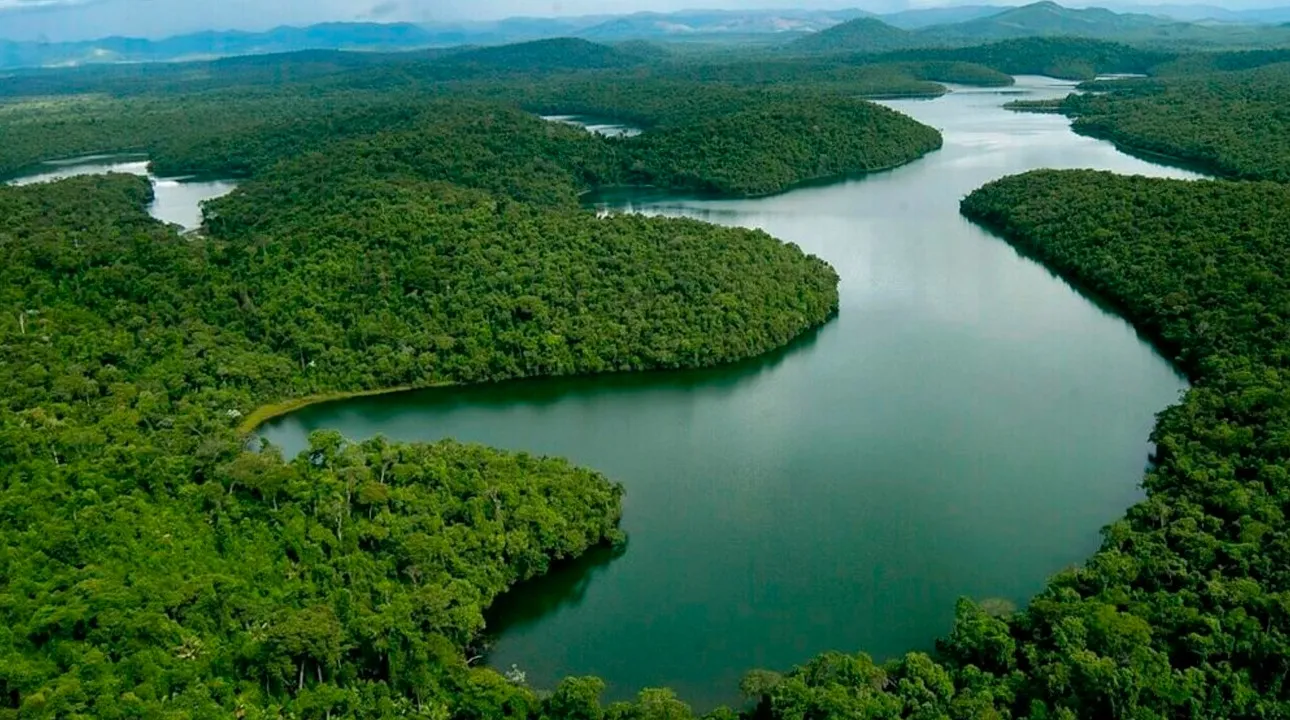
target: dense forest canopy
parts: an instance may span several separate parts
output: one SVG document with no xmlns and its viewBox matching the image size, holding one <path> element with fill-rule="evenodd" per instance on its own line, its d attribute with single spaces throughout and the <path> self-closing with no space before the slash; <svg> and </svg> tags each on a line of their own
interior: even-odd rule
<svg viewBox="0 0 1290 720">
<path fill-rule="evenodd" d="M 707 366 L 761 354 L 826 321 L 837 310 L 837 276 L 827 264 L 759 232 L 632 216 L 597 217 L 578 206 L 582 191 L 622 183 L 745 196 L 778 191 L 805 180 L 900 165 L 940 146 L 937 132 L 855 96 L 942 92 L 938 81 L 1006 85 L 1008 72 L 1086 78 L 1111 71 L 1153 74 L 1062 103 L 1084 129 L 1135 147 L 1201 160 L 1237 177 L 1283 180 L 1279 141 L 1286 72 L 1276 52 L 1192 56 L 1073 38 L 1024 38 L 986 46 L 888 54 L 682 60 L 647 48 L 558 41 L 462 53 L 362 57 L 322 53 L 143 68 L 21 74 L 6 85 L 0 111 L 0 175 L 52 157 L 104 151 L 145 151 L 158 172 L 243 176 L 239 191 L 210 204 L 203 232 L 183 238 L 145 215 L 150 186 L 138 177 L 80 178 L 0 193 L 0 717 L 482 718 L 684 720 L 693 714 L 667 690 L 645 690 L 636 701 L 602 707 L 600 680 L 574 677 L 541 694 L 472 663 L 484 608 L 503 590 L 597 544 L 619 543 L 620 486 L 567 462 L 448 442 L 407 445 L 318 433 L 297 459 L 246 445 L 246 419 L 277 402 L 330 393 L 565 374 Z M 1099 292 L 1172 353 L 1197 386 L 1160 417 L 1147 499 L 1106 530 L 1103 550 L 1013 614 L 960 602 L 953 631 L 935 649 L 878 664 L 866 656 L 827 653 L 784 674 L 754 671 L 743 682 L 749 720 L 851 718 L 1275 717 L 1287 715 L 1287 461 L 1290 418 L 1282 376 L 1288 350 L 1290 190 L 1271 182 L 1172 182 L 1085 172 L 1039 172 L 990 184 L 964 201 L 963 211 L 1065 276 Z M 613 117 L 645 128 L 637 138 L 604 138 L 534 117 L 548 111 Z"/>
<path fill-rule="evenodd" d="M 574 165 L 594 167 L 593 174 L 578 173 L 582 191 L 598 184 L 641 184 L 738 195 L 757 195 L 781 191 L 803 181 L 875 170 L 901 164 L 941 146 L 938 133 L 906 117 L 853 97 L 862 94 L 936 94 L 943 91 L 931 78 L 1004 84 L 1008 79 L 987 69 L 956 63 L 896 63 L 879 67 L 844 67 L 817 82 L 801 82 L 813 73 L 813 66 L 790 64 L 768 74 L 746 63 L 724 66 L 725 81 L 715 83 L 687 66 L 665 65 L 649 71 L 605 69 L 630 51 L 569 39 L 457 53 L 443 58 L 421 60 L 389 55 L 385 62 L 362 62 L 344 71 L 324 57 L 325 71 L 300 73 L 297 79 L 265 84 L 262 64 L 222 62 L 222 84 L 246 74 L 246 83 L 180 93 L 173 88 L 186 74 L 180 69 L 153 79 L 153 84 L 121 88 L 106 80 L 107 93 L 15 99 L 0 105 L 7 140 L 0 148 L 0 175 L 13 174 L 41 160 L 97 152 L 146 152 L 158 174 L 251 177 L 283 160 L 339 142 L 385 132 L 474 133 L 460 117 L 468 101 L 486 101 L 490 107 L 474 106 L 483 116 L 509 107 L 547 114 L 585 114 L 635 123 L 648 131 L 641 136 L 614 140 L 565 134 L 565 142 L 579 148 Z M 85 90 L 77 72 L 68 72 L 69 88 Z M 535 121 L 520 134 L 531 139 L 541 134 Z M 547 184 L 543 193 L 563 193 L 566 183 Z M 198 86 L 206 88 L 211 68 L 205 68 Z M 301 59 L 281 56 L 292 68 Z"/>
<path fill-rule="evenodd" d="M 430 445 L 355 444 L 323 432 L 298 459 L 245 450 L 241 418 L 265 403 L 311 393 L 560 374 L 710 365 L 762 353 L 825 321 L 837 309 L 836 276 L 827 265 L 761 233 L 678 220 L 596 216 L 430 180 L 437 168 L 412 165 L 380 173 L 369 167 L 325 182 L 258 180 L 221 204 L 209 234 L 184 238 L 145 215 L 150 186 L 140 177 L 110 176 L 0 190 L 0 268 L 6 312 L 0 322 L 0 479 L 2 512 L 0 686 L 4 715 L 111 718 L 176 712 L 189 716 L 491 717 L 536 714 L 563 696 L 545 700 L 487 670 L 469 668 L 464 650 L 482 627 L 481 609 L 508 586 L 599 543 L 617 542 L 620 487 L 567 463 L 446 442 Z"/>
<path fill-rule="evenodd" d="M 1076 118 L 1074 128 L 1079 132 L 1107 139 L 1130 149 L 1162 154 L 1199 164 L 1219 174 L 1233 178 L 1290 181 L 1290 75 L 1290 63 L 1283 62 L 1247 70 L 1165 75 L 1149 79 L 1095 84 L 1089 88 L 1097 93 L 1073 96 L 1063 105 L 1063 110 Z M 1232 58 L 1236 62 L 1255 62 L 1280 59 L 1278 54 Z"/>
<path fill-rule="evenodd" d="M 997 181 L 966 198 L 965 214 L 997 229 L 1020 250 L 1107 298 L 1178 358 L 1197 384 L 1179 405 L 1164 412 L 1155 431 L 1156 465 L 1146 476 L 1147 499 L 1106 530 L 1104 548 L 1079 570 L 1059 578 L 1024 612 L 1008 621 L 1009 666 L 1019 668 L 1017 696 L 1069 708 L 1079 717 L 1275 717 L 1288 712 L 1284 684 L 1290 668 L 1284 648 L 1290 626 L 1282 604 L 1290 591 L 1284 510 L 1290 493 L 1288 478 L 1290 411 L 1284 374 L 1290 345 L 1290 251 L 1283 240 L 1290 231 L 1290 190 L 1283 184 L 1169 181 L 1090 172 L 1041 171 Z"/>
</svg>

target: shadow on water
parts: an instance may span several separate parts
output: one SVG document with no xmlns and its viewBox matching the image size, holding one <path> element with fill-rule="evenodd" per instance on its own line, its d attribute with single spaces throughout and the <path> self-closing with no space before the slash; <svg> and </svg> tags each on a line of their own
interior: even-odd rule
<svg viewBox="0 0 1290 720">
<path fill-rule="evenodd" d="M 569 398 L 598 396 L 602 394 L 671 391 L 686 393 L 700 389 L 725 395 L 773 370 L 793 354 L 806 351 L 825 333 L 831 332 L 835 323 L 831 322 L 808 331 L 784 347 L 744 361 L 702 369 L 611 373 L 554 377 L 525 378 L 489 383 L 428 388 L 355 399 L 351 398 L 318 403 L 265 423 L 261 430 L 271 428 L 288 419 L 310 425 L 311 418 L 332 416 L 338 407 L 359 408 L 363 414 L 378 417 L 387 413 L 392 414 L 409 406 L 434 407 L 443 412 L 457 407 L 488 408 L 550 406 Z"/>
<path fill-rule="evenodd" d="M 1073 131 L 1080 135 L 1112 143 L 1120 153 L 1155 165 L 1177 169 L 1204 175 L 1208 179 L 1215 179 L 1224 175 L 1223 171 L 1213 164 L 1198 160 L 1191 160 L 1139 148 L 1119 142 L 1081 127 L 1076 124 L 1072 124 Z"/>
<path fill-rule="evenodd" d="M 607 569 L 611 562 L 623 556 L 627 549 L 626 544 L 612 547 L 598 546 L 578 557 L 557 563 L 545 574 L 518 584 L 498 597 L 485 612 L 486 627 L 485 640 L 509 632 L 516 631 L 535 624 L 562 610 L 574 608 L 582 604 L 589 586 L 594 577 Z"/>
<path fill-rule="evenodd" d="M 987 224 L 968 219 L 976 226 L 1005 243 L 1021 258 L 1035 264 L 1050 276 L 1064 284 L 1107 316 L 1124 322 L 1139 340 L 1152 349 L 1181 379 L 1188 380 L 1187 372 L 1183 369 L 1176 349 L 1140 321 L 1133 320 L 1127 308 L 1094 287 L 1056 269 L 1041 255 L 1013 243 L 1005 233 Z"/>
<path fill-rule="evenodd" d="M 648 205 L 652 211 L 665 211 L 673 207 L 662 203 L 673 203 L 760 200 L 783 196 L 794 192 L 816 188 L 824 188 L 872 178 L 900 170 L 910 163 L 941 150 L 936 147 L 919 158 L 892 166 L 854 172 L 822 176 L 799 181 L 772 192 L 748 195 L 736 195 L 716 190 L 678 190 L 645 185 L 607 186 L 586 191 L 579 195 L 583 208 L 592 210 L 629 208 L 633 205 Z"/>
</svg>

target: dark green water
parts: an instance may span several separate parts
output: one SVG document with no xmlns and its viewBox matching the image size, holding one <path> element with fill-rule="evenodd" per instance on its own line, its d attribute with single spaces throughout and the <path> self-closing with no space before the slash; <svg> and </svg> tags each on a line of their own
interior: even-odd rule
<svg viewBox="0 0 1290 720">
<path fill-rule="evenodd" d="M 1177 399 L 1185 383 L 1128 325 L 958 215 L 958 199 L 991 179 L 1037 167 L 1088 167 L 1180 177 L 1190 174 L 1123 155 L 1108 144 L 1075 136 L 1061 116 L 1012 114 L 999 107 L 1012 98 L 1062 96 L 1068 85 L 1030 77 L 1011 91 L 960 91 L 938 100 L 885 103 L 945 132 L 945 149 L 907 167 L 864 179 L 747 201 L 694 201 L 621 197 L 605 201 L 615 206 L 761 228 L 829 260 L 842 276 L 840 318 L 772 358 L 714 371 L 543 381 L 422 392 L 312 407 L 266 426 L 265 435 L 294 453 L 311 429 L 330 427 L 359 438 L 381 433 L 402 440 L 453 438 L 570 457 L 626 484 L 624 527 L 631 541 L 621 557 L 601 552 L 516 590 L 493 608 L 489 628 L 498 637 L 488 661 L 501 668 L 517 665 L 536 687 L 550 687 L 564 674 L 598 674 L 618 698 L 648 686 L 670 686 L 699 708 L 738 700 L 737 681 L 751 667 L 786 668 L 826 649 L 864 650 L 881 658 L 927 647 L 948 629 L 956 597 L 1005 598 L 1021 604 L 1053 573 L 1086 557 L 1098 544 L 1098 530 L 1138 499 L 1154 413 Z"/>
</svg>

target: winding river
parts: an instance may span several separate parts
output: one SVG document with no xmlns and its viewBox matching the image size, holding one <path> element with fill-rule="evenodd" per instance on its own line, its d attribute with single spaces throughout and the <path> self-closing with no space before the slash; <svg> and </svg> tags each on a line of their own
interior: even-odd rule
<svg viewBox="0 0 1290 720">
<path fill-rule="evenodd" d="M 1176 400 L 1185 383 L 1127 324 L 958 214 L 959 198 L 990 180 L 1038 167 L 1088 167 L 1172 177 L 1195 175 L 1124 155 L 1107 143 L 1077 136 L 1061 116 L 1013 114 L 1000 107 L 1010 99 L 1062 97 L 1071 85 L 1043 78 L 1023 78 L 1007 91 L 959 88 L 943 98 L 884 103 L 942 130 L 946 147 L 913 164 L 882 174 L 757 200 L 691 200 L 634 194 L 599 198 L 605 209 L 689 216 L 717 223 L 762 228 L 830 261 L 842 277 L 839 319 L 780 353 L 738 366 L 699 372 L 545 380 L 418 392 L 310 407 L 266 425 L 262 432 L 290 453 L 300 449 L 313 428 L 336 428 L 357 439 L 380 433 L 401 440 L 457 439 L 568 457 L 625 483 L 625 553 L 597 552 L 511 592 L 490 611 L 491 664 L 522 669 L 536 687 L 548 687 L 565 674 L 596 674 L 607 680 L 611 698 L 630 696 L 643 687 L 670 686 L 699 709 L 737 700 L 737 680 L 751 667 L 788 668 L 825 649 L 864 650 L 882 659 L 930 645 L 949 628 L 957 596 L 1025 602 L 1052 573 L 1086 558 L 1098 545 L 1098 530 L 1138 499 L 1154 413 Z"/>
<path fill-rule="evenodd" d="M 189 178 L 163 178 L 151 174 L 147 159 L 140 156 L 96 155 L 43 163 L 32 172 L 13 180 L 10 184 L 21 185 L 54 181 L 80 175 L 115 173 L 132 174 L 148 177 L 153 187 L 154 198 L 148 209 L 153 217 L 163 222 L 178 225 L 187 231 L 199 227 L 202 221 L 201 202 L 230 193 L 236 186 L 236 182 L 225 180 L 201 180 Z"/>
</svg>

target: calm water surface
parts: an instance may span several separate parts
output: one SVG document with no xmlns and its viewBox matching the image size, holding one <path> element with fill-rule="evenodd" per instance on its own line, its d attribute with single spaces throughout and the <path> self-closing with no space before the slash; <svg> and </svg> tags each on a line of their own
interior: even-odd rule
<svg viewBox="0 0 1290 720">
<path fill-rule="evenodd" d="M 547 115 L 541 117 L 545 120 L 583 127 L 590 132 L 610 137 L 631 137 L 641 134 L 641 130 L 635 127 L 610 120 L 579 115 Z"/>
<path fill-rule="evenodd" d="M 53 181 L 81 175 L 115 173 L 126 173 L 148 177 L 153 185 L 154 199 L 149 208 L 149 213 L 160 221 L 179 225 L 185 229 L 192 229 L 200 226 L 202 219 L 201 202 L 228 194 L 236 187 L 236 183 L 222 180 L 199 181 L 182 178 L 161 178 L 149 173 L 147 159 L 116 156 L 90 156 L 41 164 L 37 172 L 15 179 L 11 184 L 20 185 Z"/>
<path fill-rule="evenodd" d="M 863 179 L 756 200 L 708 201 L 629 197 L 601 198 L 605 207 L 762 228 L 828 260 L 842 276 L 840 317 L 781 354 L 714 371 L 527 382 L 406 394 L 308 408 L 265 427 L 268 438 L 294 453 L 314 428 L 337 428 L 357 439 L 381 433 L 402 440 L 458 439 L 573 458 L 626 484 L 624 554 L 596 553 L 511 593 L 490 614 L 494 666 L 522 668 L 533 686 L 550 687 L 565 674 L 599 674 L 617 699 L 649 686 L 670 686 L 699 708 L 738 700 L 737 681 L 751 667 L 787 668 L 827 649 L 862 650 L 883 658 L 926 647 L 949 628 L 956 597 L 1005 598 L 1021 604 L 1053 573 L 1086 557 L 1098 544 L 1098 530 L 1138 499 L 1154 413 L 1176 400 L 1185 382 L 1126 324 L 958 214 L 959 198 L 988 181 L 1037 167 L 1092 168 L 1174 177 L 1193 175 L 1123 155 L 1108 144 L 1074 135 L 1062 116 L 1012 114 L 999 107 L 1010 99 L 1062 96 L 1070 84 L 1025 77 L 1009 91 L 961 89 L 935 101 L 891 101 L 887 104 L 943 131 L 945 149 L 903 168 Z"/>
</svg>

